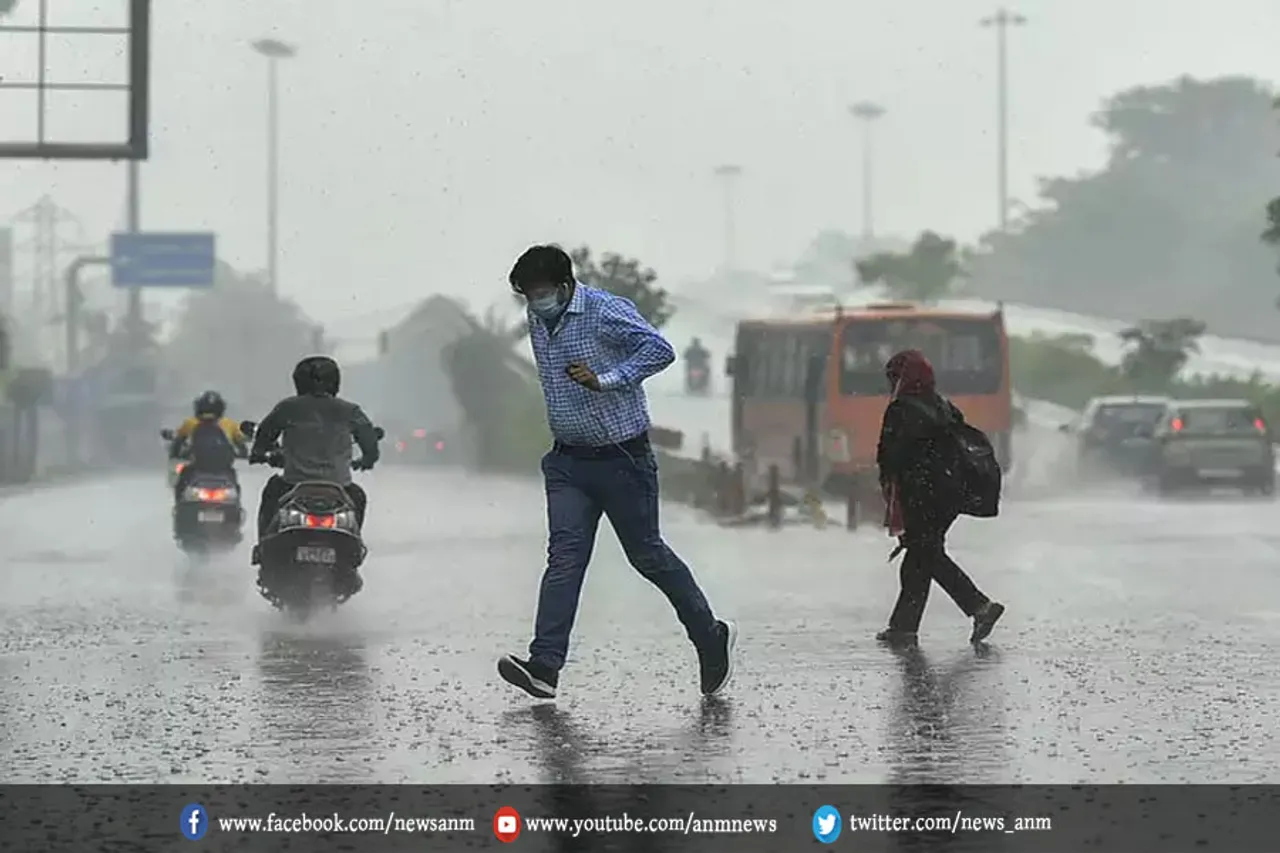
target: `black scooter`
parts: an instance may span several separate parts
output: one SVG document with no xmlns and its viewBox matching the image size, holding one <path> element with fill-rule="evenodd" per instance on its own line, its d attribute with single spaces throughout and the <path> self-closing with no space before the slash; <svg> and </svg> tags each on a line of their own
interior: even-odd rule
<svg viewBox="0 0 1280 853">
<path fill-rule="evenodd" d="M 212 473 L 200 472 L 190 478 L 181 495 L 177 496 L 172 515 L 173 536 L 180 548 L 187 553 L 200 553 L 231 550 L 242 541 L 242 529 L 245 518 L 239 486 L 233 473 Z M 168 442 L 173 442 L 174 432 L 166 428 L 159 435 Z M 184 463 L 175 470 L 180 474 Z M 176 488 L 176 477 L 171 486 Z"/>
<path fill-rule="evenodd" d="M 333 610 L 360 590 L 350 584 L 367 553 L 359 527 L 355 505 L 342 485 L 321 481 L 299 483 L 281 498 L 279 509 L 258 545 L 260 594 L 275 607 L 301 623 L 319 609 Z M 275 468 L 284 467 L 283 454 L 277 449 L 268 453 L 266 463 Z M 254 421 L 244 421 L 239 426 L 248 438 L 257 430 Z M 386 434 L 381 428 L 375 428 L 379 441 Z"/>
<path fill-rule="evenodd" d="M 686 374 L 686 393 L 706 396 L 710 391 L 710 376 L 709 371 L 705 366 L 699 365 L 687 367 Z"/>
</svg>

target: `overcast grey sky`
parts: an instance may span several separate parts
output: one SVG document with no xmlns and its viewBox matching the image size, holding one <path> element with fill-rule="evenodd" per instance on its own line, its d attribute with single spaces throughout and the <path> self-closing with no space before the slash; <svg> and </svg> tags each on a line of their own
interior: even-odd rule
<svg viewBox="0 0 1280 853">
<path fill-rule="evenodd" d="M 878 230 L 906 234 L 930 227 L 971 240 L 995 219 L 995 37 L 976 23 L 996 5 L 978 0 L 652 0 L 642 3 L 603 0 L 162 0 L 155 4 L 152 159 L 144 165 L 144 227 L 159 230 L 216 230 L 224 258 L 243 269 L 264 267 L 265 67 L 247 42 L 267 34 L 296 42 L 301 53 L 283 69 L 282 287 L 322 321 L 349 320 L 439 290 L 452 290 L 483 304 L 500 295 L 513 256 L 533 241 L 556 240 L 637 254 L 673 282 L 713 270 L 722 253 L 719 195 L 710 168 L 725 160 L 741 164 L 740 225 L 743 259 L 758 266 L 793 257 L 820 228 L 859 229 L 858 136 L 846 105 L 859 98 L 880 101 L 890 112 L 878 125 Z M 1037 175 L 1071 173 L 1100 164 L 1103 142 L 1085 123 L 1103 97 L 1123 87 L 1189 74 L 1277 76 L 1280 4 L 1272 0 L 1025 0 L 1013 6 L 1030 21 L 1010 35 L 1013 195 L 1031 201 Z M 124 165 L 0 162 L 5 214 L 48 192 L 82 216 L 93 235 L 106 235 L 122 218 Z M 63 96 L 51 104 L 50 131 L 63 138 L 121 137 L 124 103 L 112 96 Z M 63 37 L 50 45 L 50 73 L 58 77 L 120 74 L 123 54 L 117 41 Z M 56 24 L 120 20 L 124 0 L 52 0 Z M 0 91 L 0 138 L 28 138 L 35 128 L 27 96 Z M 13 79 L 29 75 L 36 53 L 26 37 L 0 34 L 0 74 Z M 37 0 L 20 0 L 16 21 L 31 18 Z"/>
</svg>

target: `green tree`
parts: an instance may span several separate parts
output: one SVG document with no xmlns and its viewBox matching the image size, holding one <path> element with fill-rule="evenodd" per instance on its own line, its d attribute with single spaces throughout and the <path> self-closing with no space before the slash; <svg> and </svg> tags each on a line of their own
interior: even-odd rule
<svg viewBox="0 0 1280 853">
<path fill-rule="evenodd" d="M 657 273 L 634 258 L 627 258 L 615 253 L 604 253 L 597 262 L 588 246 L 581 246 L 570 253 L 578 280 L 593 287 L 597 287 L 627 298 L 634 302 L 639 312 L 656 328 L 661 328 L 674 316 L 675 310 L 669 301 L 669 293 L 656 285 Z"/>
<path fill-rule="evenodd" d="M 279 298 L 259 276 L 240 274 L 224 263 L 219 263 L 213 288 L 192 293 L 186 301 L 162 360 L 171 373 L 167 379 L 171 395 L 183 400 L 206 388 L 219 389 L 238 412 L 263 408 L 292 393 L 291 375 L 293 367 L 301 357 L 315 352 L 318 328 L 295 303 Z"/>
<path fill-rule="evenodd" d="M 1262 236 L 1263 240 L 1273 245 L 1280 245 L 1280 198 L 1275 198 L 1269 202 L 1266 209 L 1267 227 Z"/>
<path fill-rule="evenodd" d="M 1079 409 L 1093 396 L 1124 391 L 1126 382 L 1119 372 L 1099 359 L 1093 352 L 1093 339 L 1086 335 L 1071 334 L 1050 336 L 1038 332 L 1026 337 L 1010 336 L 1009 341 L 1011 374 L 1014 386 L 1020 394 L 1032 399 L 1040 399 Z"/>
<path fill-rule="evenodd" d="M 1258 240 L 1258 213 L 1280 181 L 1280 163 L 1271 149 L 1275 131 L 1270 88 L 1249 78 L 1229 77 L 1209 80 L 1179 79 L 1164 85 L 1133 88 L 1107 100 L 1091 122 L 1110 139 L 1110 155 L 1104 167 L 1093 172 L 1041 181 L 1038 201 L 1009 233 L 986 235 L 982 252 L 969 263 L 974 292 L 986 297 L 1137 320 L 1161 312 L 1202 318 L 1218 332 L 1260 338 L 1280 336 L 1280 326 L 1269 311 L 1275 292 L 1272 254 Z"/>
<path fill-rule="evenodd" d="M 1121 331 L 1118 336 L 1129 348 L 1122 360 L 1120 367 L 1121 374 L 1145 390 L 1163 390 L 1172 383 L 1189 359 L 1190 355 L 1199 351 L 1198 338 L 1205 332 L 1206 326 L 1202 321 L 1182 317 L 1165 320 L 1147 320 Z"/>
<path fill-rule="evenodd" d="M 853 263 L 859 280 L 864 285 L 883 284 L 895 298 L 927 303 L 934 302 L 946 295 L 954 283 L 967 275 L 958 258 L 957 242 L 942 237 L 931 231 L 925 231 L 907 251 L 902 253 L 879 253 Z"/>
<path fill-rule="evenodd" d="M 1266 207 L 1267 228 L 1262 234 L 1262 239 L 1268 244 L 1280 246 L 1280 196 L 1269 202 Z M 1280 295 L 1275 300 L 1276 307 L 1280 310 Z"/>
</svg>

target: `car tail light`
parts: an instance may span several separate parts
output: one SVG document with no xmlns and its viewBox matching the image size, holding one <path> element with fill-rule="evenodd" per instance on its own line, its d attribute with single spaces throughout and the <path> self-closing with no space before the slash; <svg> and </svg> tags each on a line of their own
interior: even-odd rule
<svg viewBox="0 0 1280 853">
<path fill-rule="evenodd" d="M 309 514 L 304 517 L 304 525 L 311 528 L 332 529 L 338 524 L 335 515 L 317 515 Z"/>
<path fill-rule="evenodd" d="M 435 444 L 435 449 L 438 451 L 443 451 L 445 446 L 444 441 L 437 441 Z"/>
<path fill-rule="evenodd" d="M 417 429 L 413 431 L 413 438 L 424 439 L 427 435 L 427 431 L 424 429 Z"/>
<path fill-rule="evenodd" d="M 1184 421 L 1180 418 L 1174 418 L 1171 422 L 1171 428 L 1173 432 L 1181 432 L 1184 427 Z"/>
<path fill-rule="evenodd" d="M 398 441 L 395 446 L 397 452 L 404 452 L 406 445 L 404 441 Z"/>
<path fill-rule="evenodd" d="M 1262 418 L 1258 418 L 1254 420 L 1254 426 L 1257 431 L 1262 434 L 1265 434 L 1267 430 L 1265 422 Z"/>
</svg>

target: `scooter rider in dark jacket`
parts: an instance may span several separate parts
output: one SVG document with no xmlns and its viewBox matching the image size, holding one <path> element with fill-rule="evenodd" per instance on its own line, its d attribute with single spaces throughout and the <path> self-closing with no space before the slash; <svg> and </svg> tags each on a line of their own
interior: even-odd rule
<svg viewBox="0 0 1280 853">
<path fill-rule="evenodd" d="M 258 535 L 260 541 L 279 509 L 279 502 L 295 485 L 306 481 L 322 481 L 342 485 L 355 505 L 358 524 L 363 527 L 367 505 L 367 496 L 363 489 L 352 481 L 352 469 L 370 470 L 379 459 L 378 437 L 374 426 L 360 406 L 337 396 L 340 389 L 341 373 L 338 364 L 329 356 L 310 356 L 299 362 L 292 375 L 297 395 L 280 401 L 257 427 L 249 460 L 251 464 L 265 463 L 278 438 L 284 459 L 283 472 L 271 477 L 262 490 L 258 518 Z M 352 442 L 353 435 L 363 454 L 353 463 Z M 260 564 L 260 546 L 254 546 L 253 564 Z M 357 592 L 362 584 L 358 576 L 354 579 Z"/>
<path fill-rule="evenodd" d="M 711 357 L 710 351 L 703 346 L 699 338 L 694 337 L 691 342 L 689 347 L 684 351 L 684 358 L 688 366 L 705 369 L 707 368 Z"/>
</svg>

